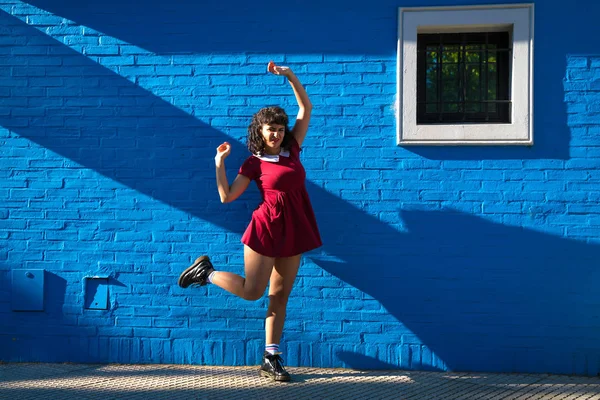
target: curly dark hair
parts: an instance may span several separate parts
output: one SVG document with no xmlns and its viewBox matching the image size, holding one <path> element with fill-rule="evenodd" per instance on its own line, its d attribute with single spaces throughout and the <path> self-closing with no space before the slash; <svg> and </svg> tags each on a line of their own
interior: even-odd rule
<svg viewBox="0 0 600 400">
<path fill-rule="evenodd" d="M 285 126 L 285 134 L 281 146 L 283 148 L 288 150 L 289 143 L 291 136 L 291 132 L 288 126 L 289 120 L 287 115 L 283 108 L 276 106 L 271 106 L 260 109 L 257 113 L 255 113 L 248 128 L 247 142 L 247 146 L 250 152 L 258 155 L 263 154 L 265 146 L 262 134 L 262 128 L 266 123 L 267 125 L 276 124 Z"/>
</svg>

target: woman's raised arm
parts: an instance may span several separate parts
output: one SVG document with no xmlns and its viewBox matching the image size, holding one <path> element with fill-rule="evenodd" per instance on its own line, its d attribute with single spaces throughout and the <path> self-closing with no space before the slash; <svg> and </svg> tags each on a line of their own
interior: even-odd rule
<svg viewBox="0 0 600 400">
<path fill-rule="evenodd" d="M 276 75 L 282 75 L 287 78 L 292 88 L 298 104 L 299 109 L 295 124 L 291 131 L 298 144 L 301 146 L 307 133 L 312 110 L 312 104 L 302 84 L 290 68 L 276 65 L 272 60 L 268 65 L 268 71 Z"/>
</svg>

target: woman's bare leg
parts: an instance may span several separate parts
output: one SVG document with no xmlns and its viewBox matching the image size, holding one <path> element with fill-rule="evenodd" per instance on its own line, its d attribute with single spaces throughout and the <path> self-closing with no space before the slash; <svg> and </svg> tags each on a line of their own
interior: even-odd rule
<svg viewBox="0 0 600 400">
<path fill-rule="evenodd" d="M 265 334 L 266 344 L 279 344 L 281 339 L 285 320 L 287 303 L 299 268 L 301 255 L 275 259 L 274 267 L 271 273 L 270 279 L 269 296 L 269 306 L 267 312 L 265 323 Z"/>
<path fill-rule="evenodd" d="M 212 278 L 212 283 L 246 300 L 257 300 L 262 297 L 267 286 L 274 264 L 275 258 L 264 256 L 254 251 L 247 246 L 244 246 L 245 277 L 233 273 L 221 271 L 217 271 Z"/>
</svg>

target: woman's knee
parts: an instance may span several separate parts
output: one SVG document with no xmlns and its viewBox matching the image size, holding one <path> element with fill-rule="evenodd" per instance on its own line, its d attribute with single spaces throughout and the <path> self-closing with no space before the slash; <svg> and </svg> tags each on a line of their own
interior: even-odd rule
<svg viewBox="0 0 600 400">
<path fill-rule="evenodd" d="M 284 310 L 286 307 L 288 302 L 289 296 L 282 292 L 277 292 L 269 294 L 269 308 L 275 310 Z"/>
<path fill-rule="evenodd" d="M 249 287 L 245 286 L 244 289 L 244 295 L 243 297 L 245 300 L 254 301 L 258 300 L 263 296 L 265 288 L 261 289 L 256 287 Z"/>
</svg>

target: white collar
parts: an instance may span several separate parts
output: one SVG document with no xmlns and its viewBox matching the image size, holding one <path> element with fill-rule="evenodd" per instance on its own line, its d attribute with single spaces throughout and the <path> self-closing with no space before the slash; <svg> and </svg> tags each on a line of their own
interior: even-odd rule
<svg viewBox="0 0 600 400">
<path fill-rule="evenodd" d="M 275 155 L 270 155 L 268 154 L 258 155 L 255 154 L 253 155 L 261 160 L 269 162 L 278 162 L 279 160 L 279 156 L 288 157 L 290 156 L 290 152 L 282 150 L 279 154 Z"/>
</svg>

